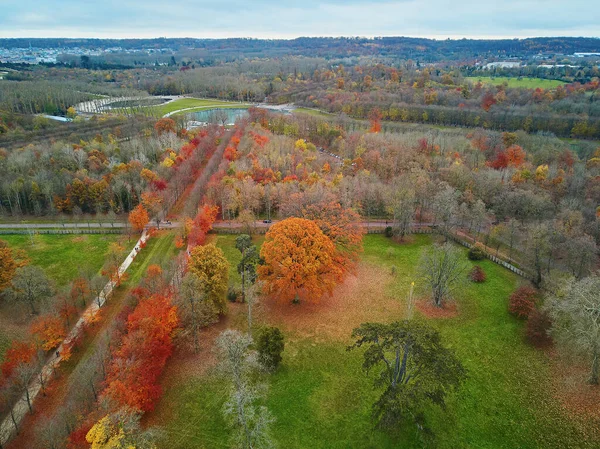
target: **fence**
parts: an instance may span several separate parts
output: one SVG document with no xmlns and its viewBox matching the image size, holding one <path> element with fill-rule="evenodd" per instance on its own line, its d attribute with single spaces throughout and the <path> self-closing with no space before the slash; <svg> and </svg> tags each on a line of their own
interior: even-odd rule
<svg viewBox="0 0 600 449">
<path fill-rule="evenodd" d="M 19 235 L 52 234 L 123 234 L 124 229 L 120 228 L 92 229 L 81 228 L 59 229 L 33 229 L 0 229 L 0 234 L 7 235 Z"/>
<path fill-rule="evenodd" d="M 529 280 L 533 280 L 533 276 L 508 262 L 497 257 L 485 251 L 486 258 L 499 265 L 500 265 L 518 275 Z M 413 234 L 438 234 L 443 235 L 443 233 L 437 229 L 429 227 L 413 227 L 407 232 Z M 228 234 L 238 234 L 247 233 L 247 230 L 239 228 L 219 228 L 221 227 L 212 229 L 211 233 Z M 471 248 L 473 244 L 453 234 L 446 234 L 447 238 L 467 248 Z M 385 234 L 385 227 L 375 227 L 373 228 L 367 228 L 367 234 Z M 252 234 L 264 234 L 268 231 L 268 227 L 254 227 L 251 231 Z"/>
</svg>

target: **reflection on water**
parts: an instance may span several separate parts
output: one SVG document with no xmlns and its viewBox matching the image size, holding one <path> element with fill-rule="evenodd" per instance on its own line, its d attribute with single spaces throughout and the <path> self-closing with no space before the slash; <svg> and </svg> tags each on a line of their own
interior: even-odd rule
<svg viewBox="0 0 600 449">
<path fill-rule="evenodd" d="M 248 116 L 248 109 L 228 108 L 223 109 L 210 109 L 194 112 L 190 114 L 191 120 L 204 123 L 215 123 L 228 125 L 232 125 L 238 119 Z"/>
</svg>

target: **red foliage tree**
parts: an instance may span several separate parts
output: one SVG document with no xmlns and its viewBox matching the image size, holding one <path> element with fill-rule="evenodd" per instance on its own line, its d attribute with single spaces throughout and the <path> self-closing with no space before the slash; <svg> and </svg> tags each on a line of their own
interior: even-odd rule
<svg viewBox="0 0 600 449">
<path fill-rule="evenodd" d="M 489 111 L 492 106 L 497 103 L 497 101 L 494 95 L 490 92 L 486 92 L 482 99 L 481 106 L 486 112 Z"/>
<path fill-rule="evenodd" d="M 16 368 L 21 364 L 32 362 L 36 352 L 35 346 L 33 343 L 18 341 L 14 341 L 6 352 L 4 357 L 4 361 L 0 365 L 0 371 L 2 374 L 4 380 L 11 376 Z M 2 381 L 0 381 L 0 386 L 2 385 Z"/>
<path fill-rule="evenodd" d="M 518 318 L 527 318 L 532 311 L 534 310 L 536 302 L 538 299 L 538 294 L 537 290 L 529 286 L 521 286 L 511 294 L 509 301 L 509 313 L 510 313 Z"/>
<path fill-rule="evenodd" d="M 537 347 L 546 347 L 552 345 L 552 339 L 548 333 L 551 327 L 552 322 L 547 312 L 535 308 L 530 314 L 527 322 L 526 333 L 527 340 L 533 345 Z"/>
<path fill-rule="evenodd" d="M 470 271 L 469 276 L 469 278 L 472 282 L 479 283 L 485 282 L 486 278 L 486 275 L 482 268 L 478 266 L 476 266 Z"/>
<path fill-rule="evenodd" d="M 152 410 L 162 391 L 158 381 L 166 362 L 173 350 L 172 335 L 178 324 L 176 307 L 171 304 L 171 299 L 167 296 L 158 294 L 146 299 L 142 299 L 127 319 L 127 332 L 119 349 L 115 352 L 107 374 L 106 388 L 101 395 L 117 408 L 122 407 L 127 407 L 144 412 Z"/>
<path fill-rule="evenodd" d="M 381 121 L 382 115 L 379 109 L 375 108 L 371 112 L 369 116 L 370 122 L 370 132 L 373 133 L 379 133 L 381 130 Z"/>
</svg>

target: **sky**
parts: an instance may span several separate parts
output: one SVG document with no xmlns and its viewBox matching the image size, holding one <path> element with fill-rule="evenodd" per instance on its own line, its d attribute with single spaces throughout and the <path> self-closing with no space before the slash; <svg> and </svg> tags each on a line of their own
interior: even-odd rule
<svg viewBox="0 0 600 449">
<path fill-rule="evenodd" d="M 215 0 L 211 1 L 199 0 L 0 0 L 0 37 L 77 37 L 122 38 L 183 37 L 210 38 L 237 37 L 272 38 L 292 38 L 302 36 L 405 36 L 439 38 L 499 38 L 549 36 L 575 36 L 600 37 L 600 7 L 594 7 L 595 0 L 401 0 L 397 1 L 335 0 Z"/>
</svg>

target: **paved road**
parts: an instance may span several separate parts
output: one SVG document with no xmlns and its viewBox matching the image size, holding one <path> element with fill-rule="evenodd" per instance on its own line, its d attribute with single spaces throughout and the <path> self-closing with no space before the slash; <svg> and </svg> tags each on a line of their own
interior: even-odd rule
<svg viewBox="0 0 600 449">
<path fill-rule="evenodd" d="M 106 222 L 81 222 L 77 223 L 67 222 L 63 223 L 59 222 L 52 222 L 50 223 L 0 223 L 0 229 L 71 229 L 75 228 L 79 229 L 98 228 L 103 228 L 107 229 L 114 228 L 127 228 L 132 226 L 127 223 L 121 222 L 108 223 Z M 181 223 L 175 222 L 168 224 L 164 222 L 161 222 L 160 229 L 167 228 L 176 228 L 181 226 Z M 155 221 L 148 224 L 147 228 L 152 228 L 156 227 Z"/>
<path fill-rule="evenodd" d="M 57 357 L 52 352 L 49 359 L 40 371 L 45 384 L 52 377 L 55 369 L 62 360 L 63 347 L 75 339 L 80 333 L 87 319 L 94 316 L 110 296 L 115 285 L 114 281 L 110 281 L 104 288 L 98 297 L 88 306 L 63 342 L 57 349 L 59 356 Z M 13 422 L 9 413 L 8 415 L 0 425 L 0 446 L 4 445 L 11 437 L 15 430 Z M 136 248 L 141 248 L 141 244 L 146 241 L 147 237 L 146 231 L 144 232 L 135 246 L 118 269 L 121 276 L 128 268 L 139 252 Z M 24 394 L 13 407 L 13 415 L 18 425 L 28 412 L 28 407 L 25 394 Z M 35 379 L 28 388 L 30 397 L 32 403 L 41 390 L 40 375 L 38 374 Z"/>
<path fill-rule="evenodd" d="M 98 222 L 82 223 L 64 223 L 56 222 L 54 223 L 0 223 L 0 229 L 64 229 L 113 228 L 126 228 L 131 226 L 123 222 L 107 223 Z M 235 221 L 216 221 L 213 227 L 216 229 L 234 229 L 243 227 L 244 225 Z M 378 220 L 380 221 L 360 222 L 360 225 L 365 228 L 379 228 L 392 226 L 392 221 Z M 183 223 L 174 221 L 169 224 L 161 221 L 160 229 L 176 229 L 182 227 Z M 259 228 L 268 227 L 272 224 L 276 223 L 281 220 L 272 220 L 272 223 L 264 223 L 261 219 L 254 222 L 253 226 Z M 412 222 L 411 227 L 418 227 L 433 226 L 432 222 L 422 222 L 424 223 Z M 157 227 L 155 223 L 151 222 L 145 227 L 148 229 Z"/>
</svg>

